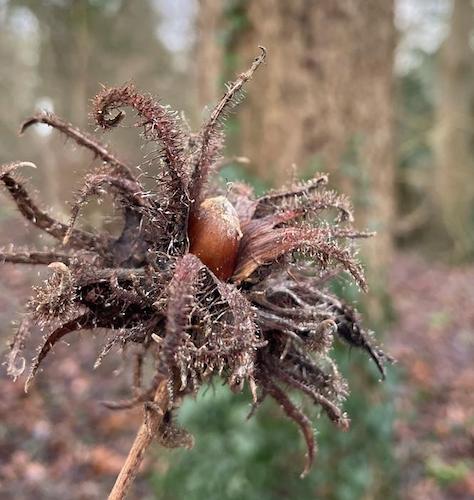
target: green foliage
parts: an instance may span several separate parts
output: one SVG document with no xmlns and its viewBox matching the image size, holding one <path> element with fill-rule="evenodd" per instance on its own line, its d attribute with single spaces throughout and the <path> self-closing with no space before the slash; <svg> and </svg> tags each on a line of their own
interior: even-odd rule
<svg viewBox="0 0 474 500">
<path fill-rule="evenodd" d="M 364 355 L 349 356 L 342 349 L 338 357 L 345 373 L 351 372 L 352 393 L 345 406 L 352 419 L 351 429 L 346 433 L 337 430 L 323 417 L 319 419 L 315 409 L 311 413 L 318 430 L 319 449 L 316 463 L 308 477 L 304 479 L 298 478 L 303 466 L 304 444 L 294 425 L 288 421 L 274 402 L 267 402 L 252 419 L 246 421 L 250 399 L 250 394 L 236 396 L 225 387 L 202 389 L 195 401 L 188 399 L 180 409 L 179 422 L 195 434 L 196 445 L 193 450 L 158 451 L 160 462 L 168 462 L 167 473 L 157 472 L 151 478 L 157 498 L 165 500 L 178 498 L 216 500 L 268 500 L 282 498 L 302 499 L 315 498 L 350 500 L 361 498 L 396 498 L 397 470 L 392 451 L 392 427 L 394 407 L 389 401 L 394 382 L 393 374 L 385 384 L 377 384 L 372 367 L 366 368 Z"/>
<path fill-rule="evenodd" d="M 453 464 L 445 463 L 440 457 L 434 456 L 428 459 L 426 465 L 427 473 L 437 481 L 442 486 L 448 486 L 461 480 L 467 477 L 471 469 L 471 468 L 467 462 L 461 459 Z"/>
<path fill-rule="evenodd" d="M 219 387 L 215 390 L 201 391 L 196 402 L 188 400 L 180 410 L 180 421 L 196 435 L 196 446 L 191 452 L 183 451 L 170 452 L 174 456 L 167 475 L 154 475 L 153 480 L 157 493 L 157 498 L 222 499 L 269 499 L 289 495 L 308 494 L 310 490 L 306 484 L 298 479 L 298 474 L 302 467 L 303 443 L 297 439 L 297 430 L 283 420 L 272 415 L 272 405 L 265 406 L 259 417 L 246 422 L 246 415 L 249 410 L 249 395 L 235 396 L 227 388 Z"/>
</svg>

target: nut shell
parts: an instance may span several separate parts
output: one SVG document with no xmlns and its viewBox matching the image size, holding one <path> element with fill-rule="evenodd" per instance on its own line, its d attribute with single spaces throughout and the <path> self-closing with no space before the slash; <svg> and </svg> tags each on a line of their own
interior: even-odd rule
<svg viewBox="0 0 474 500">
<path fill-rule="evenodd" d="M 199 257 L 202 262 L 220 279 L 224 281 L 228 280 L 233 274 L 236 264 L 240 240 L 242 236 L 239 219 L 236 210 L 224 195 L 204 200 L 199 207 L 191 212 L 188 225 L 188 235 L 190 243 L 190 252 Z"/>
</svg>

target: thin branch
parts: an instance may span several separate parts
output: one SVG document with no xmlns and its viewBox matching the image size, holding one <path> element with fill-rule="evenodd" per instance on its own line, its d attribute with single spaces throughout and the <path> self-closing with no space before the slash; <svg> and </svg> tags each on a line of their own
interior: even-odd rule
<svg viewBox="0 0 474 500">
<path fill-rule="evenodd" d="M 207 123 L 203 127 L 201 137 L 201 148 L 199 158 L 192 176 L 191 186 L 190 191 L 191 197 L 196 203 L 202 195 L 202 192 L 211 168 L 219 153 L 222 147 L 222 141 L 219 136 L 219 124 L 226 109 L 233 103 L 236 96 L 240 91 L 244 85 L 253 75 L 260 65 L 264 62 L 266 55 L 266 49 L 263 47 L 259 47 L 261 51 L 260 55 L 256 57 L 251 66 L 247 71 L 243 73 L 232 83 L 228 87 L 226 92 L 221 99 L 212 112 Z"/>
<path fill-rule="evenodd" d="M 262 381 L 268 394 L 276 400 L 289 418 L 298 424 L 306 442 L 307 450 L 306 461 L 304 469 L 301 475 L 302 478 L 307 475 L 314 459 L 315 449 L 314 433 L 311 422 L 306 415 L 299 410 L 292 402 L 282 389 L 268 378 L 266 378 Z"/>
<path fill-rule="evenodd" d="M 126 496 L 139 471 L 141 465 L 146 451 L 149 447 L 157 433 L 161 424 L 164 415 L 168 409 L 169 401 L 168 380 L 164 379 L 157 388 L 153 401 L 153 410 L 149 410 L 145 409 L 146 414 L 143 422 L 140 427 L 124 464 L 109 495 L 108 500 L 123 500 Z"/>
<path fill-rule="evenodd" d="M 212 130 L 216 125 L 223 111 L 232 100 L 238 91 L 239 92 L 243 86 L 253 75 L 257 69 L 263 62 L 266 56 L 266 49 L 263 47 L 259 47 L 261 51 L 260 56 L 256 57 L 249 70 L 241 74 L 235 82 L 233 82 L 218 104 L 213 111 L 205 128 L 205 138 L 212 132 Z"/>
<path fill-rule="evenodd" d="M 0 166 L 0 180 L 4 183 L 20 212 L 25 218 L 39 228 L 57 239 L 62 241 L 68 230 L 68 226 L 55 219 L 35 205 L 25 187 L 10 174 L 17 168 L 24 166 L 35 166 L 29 162 L 16 162 L 11 164 Z M 71 246 L 81 248 L 98 249 L 103 246 L 103 242 L 99 236 L 80 230 L 74 229 L 69 239 Z"/>
<path fill-rule="evenodd" d="M 155 101 L 149 95 L 143 95 L 136 91 L 135 87 L 131 84 L 115 88 L 105 88 L 95 97 L 93 114 L 97 124 L 104 129 L 109 129 L 117 125 L 125 115 L 119 108 L 126 106 L 133 108 L 142 120 L 139 125 L 143 127 L 145 137 L 154 141 L 161 142 L 163 148 L 162 155 L 167 164 L 170 176 L 176 181 L 178 186 L 184 191 L 185 187 L 184 179 L 186 175 L 184 164 L 184 134 L 175 114 L 166 107 Z M 117 110 L 115 117 L 110 117 L 110 112 Z"/>
<path fill-rule="evenodd" d="M 68 137 L 74 140 L 77 144 L 90 150 L 95 155 L 115 169 L 118 173 L 130 180 L 135 181 L 136 180 L 130 169 L 126 164 L 111 153 L 106 146 L 86 133 L 76 128 L 71 124 L 63 120 L 52 113 L 46 112 L 41 112 L 29 118 L 22 123 L 20 130 L 20 134 L 24 133 L 26 129 L 35 124 L 42 123 L 58 130 Z"/>
<path fill-rule="evenodd" d="M 90 312 L 88 312 L 76 318 L 63 324 L 44 338 L 44 341 L 40 349 L 34 359 L 31 367 L 30 372 L 25 384 L 25 392 L 27 392 L 30 384 L 36 374 L 41 363 L 50 351 L 54 345 L 66 335 L 70 333 L 82 330 L 87 330 L 96 327 L 93 316 Z"/>
<path fill-rule="evenodd" d="M 54 262 L 61 262 L 67 265 L 70 263 L 71 255 L 45 251 L 31 251 L 19 250 L 12 252 L 8 252 L 0 249 L 0 263 L 9 263 L 35 265 L 48 265 Z"/>
<path fill-rule="evenodd" d="M 404 237 L 417 230 L 425 224 L 426 224 L 431 214 L 431 208 L 428 201 L 425 201 L 421 203 L 411 212 L 406 215 L 395 223 L 394 232 L 395 236 L 399 238 Z"/>
<path fill-rule="evenodd" d="M 290 189 L 279 190 L 265 194 L 257 200 L 258 204 L 257 209 L 270 204 L 279 204 L 286 200 L 307 195 L 320 188 L 328 183 L 328 176 L 325 174 L 318 174 L 312 179 L 306 182 L 304 182 Z"/>
<path fill-rule="evenodd" d="M 85 204 L 87 200 L 92 194 L 97 193 L 105 186 L 108 186 L 120 196 L 134 206 L 139 206 L 144 205 L 146 201 L 140 196 L 141 188 L 135 181 L 105 174 L 91 174 L 86 177 L 84 185 L 80 192 L 77 200 L 71 210 L 71 214 L 67 231 L 63 239 L 63 244 L 67 244 L 74 233 L 74 226 L 79 215 L 81 207 Z M 131 210 L 133 207 L 126 207 Z"/>
</svg>

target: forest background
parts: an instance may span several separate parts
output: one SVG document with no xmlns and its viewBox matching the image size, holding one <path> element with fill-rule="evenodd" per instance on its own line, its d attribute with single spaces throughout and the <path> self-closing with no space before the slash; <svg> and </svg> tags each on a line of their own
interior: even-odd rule
<svg viewBox="0 0 474 500">
<path fill-rule="evenodd" d="M 363 245 L 361 256 L 367 268 L 370 293 L 364 298 L 347 282 L 338 281 L 334 286 L 365 313 L 367 322 L 398 361 L 382 385 L 375 370 L 359 353 L 339 353 L 345 376 L 350 374 L 352 394 L 345 405 L 353 421 L 350 433 L 337 432 L 313 411 L 319 435 L 318 463 L 305 481 L 298 478 L 304 450 L 299 436 L 274 404 L 267 404 L 256 418 L 246 422 L 249 394 L 237 397 L 218 384 L 185 403 L 178 418 L 197 436 L 193 451 L 156 449 L 136 487 L 136 498 L 242 499 L 331 498 L 342 500 L 392 498 L 466 499 L 474 497 L 474 307 L 474 12 L 471 0 L 168 0 L 0 0 L 0 163 L 20 159 L 34 161 L 40 168 L 30 174 L 32 184 L 58 216 L 67 221 L 68 205 L 94 160 L 47 128 L 40 126 L 18 138 L 18 124 L 37 109 L 51 110 L 80 127 L 90 128 L 89 103 L 102 84 L 118 85 L 131 81 L 183 113 L 194 130 L 223 91 L 225 82 L 244 70 L 263 44 L 268 50 L 267 62 L 247 87 L 247 98 L 226 123 L 228 164 L 221 173 L 225 182 L 246 179 L 260 192 L 289 181 L 293 176 L 307 178 L 318 171 L 329 172 L 332 186 L 350 195 L 355 204 L 358 226 L 377 231 L 378 235 Z M 120 358 L 108 360 L 95 374 L 90 372 L 98 345 L 73 338 L 75 354 L 57 347 L 57 362 L 47 366 L 50 377 L 39 377 L 30 395 L 0 372 L 0 497 L 22 499 L 104 499 L 120 467 L 141 416 L 139 410 L 113 414 L 100 405 L 100 400 L 125 395 L 128 381 L 119 372 Z M 5 345 L 32 286 L 42 280 L 36 269 L 0 266 L 0 338 Z M 23 224 L 6 195 L 0 195 L 0 243 L 38 244 L 39 233 Z M 147 151 L 128 126 L 106 139 L 125 158 L 138 165 Z M 113 223 L 107 218 L 111 206 L 90 203 L 81 224 L 96 227 Z"/>
</svg>

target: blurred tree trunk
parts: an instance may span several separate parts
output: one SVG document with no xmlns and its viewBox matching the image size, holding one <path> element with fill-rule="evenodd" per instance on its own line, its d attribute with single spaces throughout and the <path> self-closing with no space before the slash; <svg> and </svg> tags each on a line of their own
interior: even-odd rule
<svg viewBox="0 0 474 500">
<path fill-rule="evenodd" d="M 297 0 L 286 2 L 275 0 L 242 3 L 246 19 L 245 28 L 234 36 L 230 49 L 238 58 L 238 68 L 243 68 L 258 51 L 257 46 L 264 45 L 268 50 L 267 66 L 255 75 L 246 100 L 238 114 L 241 141 L 239 152 L 252 160 L 259 176 L 269 184 L 278 185 L 290 177 L 295 162 L 301 174 L 309 174 L 317 170 L 330 171 L 331 183 L 351 196 L 356 208 L 358 225 L 377 230 L 378 236 L 364 246 L 364 258 L 369 264 L 369 283 L 384 292 L 384 278 L 392 252 L 392 229 L 394 213 L 394 169 L 392 99 L 392 76 L 395 41 L 392 0 L 328 0 L 316 2 Z M 383 311 L 373 308 L 373 317 L 383 318 Z"/>
<path fill-rule="evenodd" d="M 470 39 L 474 26 L 474 11 L 470 0 L 456 0 L 453 4 L 450 31 L 441 49 L 439 68 L 439 91 L 437 105 L 437 123 L 433 135 L 434 149 L 436 157 L 435 193 L 434 199 L 437 206 L 443 233 L 450 239 L 455 258 L 462 259 L 473 255 L 474 247 L 474 237 L 472 233 L 474 192 L 474 186 L 471 180 L 474 169 L 474 163 L 472 155 L 472 147 L 474 136 L 474 119 L 472 108 L 474 93 L 474 55 L 470 45 Z"/>
<path fill-rule="evenodd" d="M 196 55 L 198 106 L 200 111 L 216 102 L 221 90 L 220 81 L 223 75 L 222 68 L 223 60 L 223 53 L 222 46 L 218 41 L 218 34 L 222 24 L 223 15 L 222 0 L 200 0 L 200 7 L 197 22 L 197 26 L 199 37 L 196 47 Z"/>
</svg>

